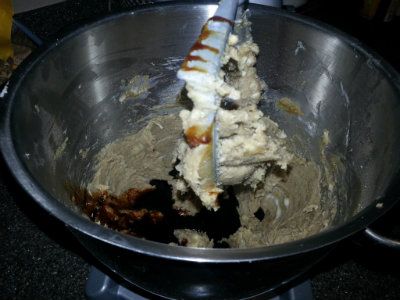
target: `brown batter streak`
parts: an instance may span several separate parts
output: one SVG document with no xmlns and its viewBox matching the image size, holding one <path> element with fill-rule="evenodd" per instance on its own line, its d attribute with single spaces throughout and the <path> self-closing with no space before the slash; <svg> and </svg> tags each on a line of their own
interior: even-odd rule
<svg viewBox="0 0 400 300">
<path fill-rule="evenodd" d="M 211 47 L 212 46 L 202 44 L 201 41 L 196 41 L 196 42 L 191 49 L 190 53 L 191 52 L 197 50 L 208 50 L 217 54 L 219 53 L 219 50 L 217 48 Z"/>
<path fill-rule="evenodd" d="M 218 16 L 214 16 L 210 18 L 209 21 L 223 22 L 227 23 L 232 26 L 234 26 L 234 22 L 225 18 Z"/>
<path fill-rule="evenodd" d="M 213 47 L 206 45 L 202 44 L 202 41 L 206 39 L 216 32 L 209 30 L 207 24 L 202 28 L 202 29 L 201 33 L 198 39 L 192 47 L 190 51 L 190 53 L 197 50 L 207 50 L 213 52 L 218 55 L 219 51 L 219 50 Z M 188 65 L 190 61 L 196 61 L 207 62 L 207 60 L 199 56 L 189 54 L 185 59 L 182 65 L 181 69 L 182 69 L 186 71 L 197 71 L 202 73 L 206 73 L 206 70 L 203 69 L 199 67 L 189 67 L 189 65 Z"/>
<path fill-rule="evenodd" d="M 153 191 L 151 188 L 142 190 L 134 189 L 130 189 L 118 197 L 110 194 L 106 191 L 98 191 L 90 193 L 85 189 L 74 189 L 72 199 L 92 221 L 98 222 L 101 224 L 120 231 L 125 231 L 135 236 L 135 225 L 137 224 L 142 226 L 146 224 L 158 224 L 163 220 L 164 216 L 162 212 L 155 210 L 151 210 L 144 208 L 137 208 L 136 206 L 143 196 Z"/>
<path fill-rule="evenodd" d="M 195 55 L 196 56 L 190 55 L 188 55 L 185 60 L 190 61 L 197 61 L 206 62 L 208 61 L 203 58 L 199 56 Z"/>
<path fill-rule="evenodd" d="M 212 138 L 211 134 L 212 126 L 211 126 L 206 129 L 205 130 L 197 126 L 193 126 L 189 128 L 188 128 L 185 133 L 185 139 L 190 148 L 194 148 L 200 145 L 201 144 L 208 144 L 211 142 Z"/>
<path fill-rule="evenodd" d="M 199 56 L 196 56 L 188 55 L 185 59 L 183 63 L 181 68 L 186 71 L 195 71 L 193 70 L 204 73 L 207 72 L 203 69 L 198 67 L 189 67 L 188 64 L 191 61 L 196 61 L 207 62 L 206 60 Z"/>
<path fill-rule="evenodd" d="M 188 67 L 186 62 L 186 64 L 184 63 L 181 68 L 182 70 L 187 71 L 197 71 L 202 73 L 206 73 L 207 71 L 201 68 L 197 67 Z"/>
<path fill-rule="evenodd" d="M 200 41 L 202 41 L 206 39 L 217 32 L 210 30 L 209 30 L 208 26 L 206 25 L 208 24 L 204 25 L 201 31 L 201 33 L 198 39 Z"/>
</svg>

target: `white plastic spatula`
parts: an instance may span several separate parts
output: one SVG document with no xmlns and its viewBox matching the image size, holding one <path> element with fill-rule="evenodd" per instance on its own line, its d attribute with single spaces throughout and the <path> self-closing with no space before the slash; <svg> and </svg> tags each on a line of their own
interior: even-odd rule
<svg viewBox="0 0 400 300">
<path fill-rule="evenodd" d="M 205 205 L 216 209 L 213 205 L 222 189 L 219 188 L 218 175 L 218 124 L 215 123 L 216 115 L 221 99 L 217 92 L 216 83 L 221 80 L 218 76 L 221 68 L 221 59 L 224 53 L 228 39 L 233 27 L 238 7 L 244 0 L 221 0 L 213 17 L 209 19 L 203 27 L 201 33 L 186 57 L 178 73 L 178 78 L 185 81 L 189 97 L 193 102 L 194 107 L 184 122 L 185 137 L 189 148 L 183 160 L 188 160 L 186 165 L 192 164 L 190 168 L 183 169 L 183 176 Z"/>
<path fill-rule="evenodd" d="M 178 73 L 178 78 L 185 80 L 188 83 L 202 84 L 203 80 L 209 81 L 209 79 L 218 74 L 221 66 L 221 58 L 224 53 L 225 48 L 228 38 L 233 26 L 237 10 L 239 4 L 239 0 L 222 0 L 219 4 L 218 8 L 213 17 L 210 18 L 203 27 L 200 35 L 188 54 L 185 59 L 185 61 Z"/>
</svg>

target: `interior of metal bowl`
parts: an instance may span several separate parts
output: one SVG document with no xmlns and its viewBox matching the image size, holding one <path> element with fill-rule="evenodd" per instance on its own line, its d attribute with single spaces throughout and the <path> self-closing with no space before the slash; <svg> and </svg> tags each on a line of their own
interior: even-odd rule
<svg viewBox="0 0 400 300">
<path fill-rule="evenodd" d="M 176 79 L 176 72 L 203 24 L 215 11 L 216 5 L 175 5 L 148 8 L 112 17 L 82 28 L 46 49 L 27 66 L 24 76 L 18 79 L 18 88 L 13 96 L 10 111 L 10 131 L 16 156 L 33 182 L 49 195 L 45 202 L 58 201 L 75 212 L 65 183 L 77 185 L 87 183 L 93 174 L 94 156 L 104 145 L 138 130 L 146 124 L 149 115 L 162 105 L 161 114 L 176 112 L 175 100 L 184 84 Z M 297 134 L 309 142 L 311 148 L 317 148 L 324 130 L 329 130 L 331 141 L 329 151 L 340 155 L 348 168 L 346 175 L 347 195 L 339 201 L 335 226 L 341 226 L 384 194 L 399 166 L 400 128 L 399 88 L 394 82 L 393 73 L 385 70 L 386 65 L 367 52 L 354 41 L 312 22 L 280 11 L 252 5 L 250 19 L 253 24 L 253 36 L 260 49 L 257 67 L 259 74 L 270 87 L 261 108 L 291 136 Z M 120 103 L 121 83 L 137 74 L 149 75 L 150 88 L 144 97 Z M 281 97 L 289 97 L 300 105 L 304 115 L 295 117 L 282 113 L 272 104 Z"/>
</svg>

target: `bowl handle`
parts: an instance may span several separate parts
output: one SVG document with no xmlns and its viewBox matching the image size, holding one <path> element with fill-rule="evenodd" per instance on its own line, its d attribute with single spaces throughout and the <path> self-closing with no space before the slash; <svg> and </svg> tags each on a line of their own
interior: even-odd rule
<svg viewBox="0 0 400 300">
<path fill-rule="evenodd" d="M 375 230 L 370 228 L 366 228 L 364 231 L 364 236 L 371 240 L 377 244 L 386 247 L 394 249 L 399 249 L 400 251 L 400 241 L 386 236 L 379 233 Z"/>
<path fill-rule="evenodd" d="M 4 108 L 7 102 L 6 97 L 8 93 L 8 87 L 9 81 L 7 81 L 2 84 L 0 84 L 0 113 L 2 113 L 2 111 Z"/>
</svg>

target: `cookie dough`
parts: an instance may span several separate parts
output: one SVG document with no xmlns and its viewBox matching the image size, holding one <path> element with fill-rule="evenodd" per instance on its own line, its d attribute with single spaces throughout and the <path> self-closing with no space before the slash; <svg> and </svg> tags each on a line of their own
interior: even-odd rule
<svg viewBox="0 0 400 300">
<path fill-rule="evenodd" d="M 104 147 L 97 155 L 94 176 L 86 188 L 91 197 L 84 193 L 75 193 L 75 202 L 85 208 L 85 199 L 76 199 L 81 194 L 95 199 L 101 210 L 98 218 L 90 216 L 94 221 L 119 231 L 141 237 L 188 247 L 221 247 L 244 248 L 258 247 L 288 242 L 315 234 L 328 227 L 335 216 L 335 199 L 337 164 L 333 172 L 327 161 L 326 147 L 329 143 L 329 135 L 326 130 L 321 138 L 321 157 L 314 161 L 302 157 L 292 151 L 296 143 L 286 136 L 276 123 L 266 116 L 257 108 L 267 85 L 258 77 L 255 66 L 258 48 L 247 31 L 244 41 L 235 35 L 231 36 L 223 60 L 224 66 L 219 75 L 219 81 L 212 87 L 218 94 L 219 100 L 216 114 L 219 139 L 217 146 L 219 159 L 218 178 L 220 185 L 213 190 L 214 194 L 210 194 L 206 183 L 201 181 L 210 170 L 204 167 L 204 153 L 211 151 L 210 146 L 200 143 L 194 147 L 184 136 L 195 118 L 202 118 L 205 108 L 198 104 L 195 110 L 183 110 L 178 114 L 164 115 L 156 112 L 147 125 L 131 135 L 117 140 Z M 210 216 L 217 225 L 215 216 L 227 218 L 227 211 L 233 216 L 223 221 L 238 225 L 228 228 L 229 234 L 215 234 L 220 229 L 206 226 Z M 188 95 L 194 102 L 201 103 L 203 96 L 189 86 Z M 153 195 L 162 207 L 146 207 L 146 202 L 151 202 Z M 143 232 L 153 232 L 160 229 L 164 237 L 146 236 Z M 237 26 L 241 30 L 249 30 L 249 23 L 245 19 Z M 107 219 L 111 210 L 116 212 L 111 220 Z M 152 226 L 150 231 L 143 230 L 142 226 Z M 105 193 L 109 200 L 104 207 L 104 198 Z M 158 191 L 156 185 L 163 186 L 164 190 Z M 133 193 L 136 198 L 125 200 Z M 124 227 L 119 230 L 118 226 L 123 221 Z M 153 219 L 148 216 L 157 216 L 157 223 Z M 125 199 L 122 205 L 119 199 Z"/>
<path fill-rule="evenodd" d="M 265 179 L 265 163 L 271 160 L 285 171 L 293 156 L 287 150 L 285 146 L 286 134 L 276 126 L 278 125 L 263 115 L 257 106 L 267 85 L 258 76 L 255 66 L 259 48 L 252 40 L 250 32 L 250 24 L 245 18 L 237 26 L 247 31 L 246 39 L 242 40 L 236 35 L 231 35 L 222 61 L 223 67 L 217 80 L 210 83 L 201 85 L 202 90 L 197 86 L 192 86 L 189 81 L 186 86 L 189 98 L 193 100 L 194 106 L 192 110 L 182 110 L 180 114 L 186 138 L 193 124 L 198 124 L 204 121 L 203 119 L 209 116 L 209 103 L 215 102 L 217 106 L 221 106 L 221 101 L 230 103 L 230 109 L 223 106 L 217 109 L 215 125 L 218 128 L 212 128 L 208 130 L 218 130 L 216 149 L 213 150 L 210 144 L 204 143 L 193 144 L 187 138 L 179 145 L 178 158 L 180 162 L 176 167 L 184 179 L 189 188 L 193 190 L 207 208 L 215 210 L 219 208 L 218 195 L 222 193 L 223 186 L 242 184 L 254 187 Z M 210 150 L 215 152 L 217 179 L 210 171 Z M 213 179 L 219 183 L 219 188 L 213 188 Z M 213 97 L 214 101 L 204 101 L 208 97 Z M 208 92 L 203 92 L 205 87 Z M 183 187 L 185 191 L 188 187 Z"/>
</svg>

